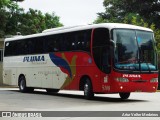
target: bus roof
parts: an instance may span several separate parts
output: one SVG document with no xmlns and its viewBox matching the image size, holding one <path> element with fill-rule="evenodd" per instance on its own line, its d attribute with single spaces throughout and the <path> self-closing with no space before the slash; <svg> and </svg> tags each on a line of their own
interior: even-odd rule
<svg viewBox="0 0 160 120">
<path fill-rule="evenodd" d="M 5 41 L 8 41 L 17 40 L 31 38 L 43 36 L 48 35 L 56 34 L 60 33 L 64 33 L 76 31 L 91 29 L 98 28 L 108 28 L 110 30 L 116 28 L 132 29 L 142 30 L 147 31 L 154 32 L 151 29 L 143 27 L 132 25 L 128 24 L 116 23 L 102 23 L 100 24 L 85 25 L 75 26 L 65 27 L 61 27 L 50 29 L 45 30 L 41 33 L 29 35 L 23 36 L 15 36 L 11 38 L 6 38 Z"/>
</svg>

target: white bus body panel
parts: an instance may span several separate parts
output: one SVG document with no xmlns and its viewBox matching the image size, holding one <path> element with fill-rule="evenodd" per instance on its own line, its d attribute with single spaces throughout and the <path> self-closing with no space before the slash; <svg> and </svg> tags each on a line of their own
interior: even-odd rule
<svg viewBox="0 0 160 120">
<path fill-rule="evenodd" d="M 60 89 L 63 84 L 65 81 L 67 76 L 68 76 L 67 74 L 62 72 L 60 68 L 55 65 L 51 60 L 49 56 L 49 54 L 43 54 L 39 55 L 32 55 L 8 57 L 4 57 L 4 61 L 3 66 L 4 69 L 3 74 L 4 80 L 3 78 L 4 84 L 11 85 L 18 85 L 18 80 L 20 75 L 22 74 L 24 75 L 26 79 L 27 87 L 32 87 L 49 88 Z M 45 60 L 43 61 L 28 61 L 30 62 L 25 61 L 26 56 L 27 57 L 31 57 L 32 56 L 44 56 Z"/>
</svg>

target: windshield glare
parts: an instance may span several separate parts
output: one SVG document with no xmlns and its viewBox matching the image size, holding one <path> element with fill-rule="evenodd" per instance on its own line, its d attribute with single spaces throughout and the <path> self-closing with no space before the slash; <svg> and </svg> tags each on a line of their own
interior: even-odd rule
<svg viewBox="0 0 160 120">
<path fill-rule="evenodd" d="M 153 37 L 153 33 L 151 32 L 135 30 L 121 29 L 117 29 L 113 30 L 113 40 L 115 41 L 116 45 L 114 53 L 115 54 L 114 59 L 115 67 L 119 69 L 128 70 L 136 70 L 147 71 L 156 70 L 157 68 L 156 58 L 156 54 L 153 45 L 154 45 L 153 42 L 154 41 Z"/>
</svg>

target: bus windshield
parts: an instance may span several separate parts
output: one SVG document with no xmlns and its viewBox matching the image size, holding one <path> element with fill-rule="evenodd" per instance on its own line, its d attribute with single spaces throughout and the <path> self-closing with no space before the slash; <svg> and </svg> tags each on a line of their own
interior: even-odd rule
<svg viewBox="0 0 160 120">
<path fill-rule="evenodd" d="M 115 43 L 114 58 L 114 64 L 117 70 L 118 69 L 124 70 L 143 71 L 153 71 L 157 70 L 157 64 L 156 59 L 157 57 L 154 45 L 154 40 L 153 33 L 151 32 L 137 30 L 119 29 L 114 29 L 113 32 L 113 39 Z"/>
</svg>

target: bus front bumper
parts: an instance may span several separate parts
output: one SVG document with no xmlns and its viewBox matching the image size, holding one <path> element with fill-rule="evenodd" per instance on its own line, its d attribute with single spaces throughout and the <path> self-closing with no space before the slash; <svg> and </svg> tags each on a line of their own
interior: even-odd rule
<svg viewBox="0 0 160 120">
<path fill-rule="evenodd" d="M 112 92 L 119 92 L 117 93 L 122 92 L 156 92 L 156 91 L 158 87 L 158 83 L 153 83 L 147 82 L 145 83 L 141 82 L 143 83 L 129 82 L 127 83 L 116 83 L 112 86 L 111 91 Z"/>
</svg>

